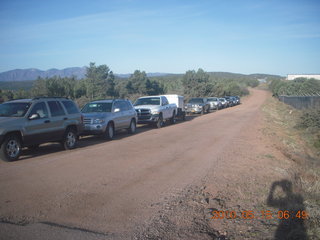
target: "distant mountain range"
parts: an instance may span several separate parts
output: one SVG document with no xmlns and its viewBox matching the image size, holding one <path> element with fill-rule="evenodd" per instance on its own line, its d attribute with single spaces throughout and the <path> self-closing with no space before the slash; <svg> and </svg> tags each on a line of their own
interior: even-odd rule
<svg viewBox="0 0 320 240">
<path fill-rule="evenodd" d="M 27 69 L 17 69 L 4 72 L 0 73 L 0 82 L 7 82 L 26 81 L 30 81 L 35 80 L 39 77 L 44 78 L 48 78 L 56 76 L 65 77 L 70 77 L 74 76 L 78 79 L 81 79 L 85 77 L 86 71 L 86 67 L 72 67 L 70 68 L 66 68 L 61 70 L 57 69 L 50 69 L 46 71 L 41 70 L 33 68 Z M 150 77 L 161 76 L 169 75 L 166 73 L 148 73 L 146 74 Z M 117 77 L 122 78 L 126 78 L 130 77 L 131 74 L 115 74 Z"/>
</svg>

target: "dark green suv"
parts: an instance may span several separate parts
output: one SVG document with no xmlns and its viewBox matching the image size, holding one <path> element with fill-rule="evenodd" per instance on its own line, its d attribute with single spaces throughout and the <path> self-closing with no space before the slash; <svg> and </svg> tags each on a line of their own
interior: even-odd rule
<svg viewBox="0 0 320 240">
<path fill-rule="evenodd" d="M 33 99 L 23 99 L 10 101 L 0 104 L 0 158 L 6 161 L 12 161 L 18 159 L 21 153 L 22 147 L 37 148 L 40 144 L 50 142 L 60 142 L 65 149 L 75 149 L 79 134 L 82 132 L 83 126 L 83 117 L 75 103 L 71 100 L 66 98 L 35 98 Z"/>
</svg>

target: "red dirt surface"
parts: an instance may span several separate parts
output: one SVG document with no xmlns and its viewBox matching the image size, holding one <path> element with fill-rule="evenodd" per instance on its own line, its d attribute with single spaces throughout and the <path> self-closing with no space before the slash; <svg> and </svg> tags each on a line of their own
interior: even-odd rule
<svg viewBox="0 0 320 240">
<path fill-rule="evenodd" d="M 197 117 L 191 116 L 185 121 L 159 129 L 139 127 L 136 134 L 130 136 L 124 133 L 119 133 L 114 141 L 103 141 L 94 137 L 81 139 L 78 150 L 62 151 L 59 145 L 52 144 L 41 147 L 36 154 L 26 150 L 19 161 L 8 163 L 0 162 L 0 216 L 2 221 L 0 232 L 1 236 L 11 236 L 9 232 L 15 231 L 15 238 L 19 239 L 23 233 L 23 226 L 41 223 L 102 234 L 109 239 L 229 239 L 271 239 L 278 223 L 276 219 L 266 221 L 262 220 L 224 219 L 212 220 L 211 209 L 245 211 L 276 210 L 265 204 L 271 184 L 275 181 L 286 177 L 286 164 L 280 161 L 283 157 L 270 140 L 265 137 L 262 132 L 264 127 L 261 115 L 261 106 L 270 95 L 266 91 L 254 89 L 241 105 Z M 7 224 L 19 224 L 17 228 L 12 229 Z M 36 239 L 36 234 L 32 235 L 32 239 Z"/>
</svg>

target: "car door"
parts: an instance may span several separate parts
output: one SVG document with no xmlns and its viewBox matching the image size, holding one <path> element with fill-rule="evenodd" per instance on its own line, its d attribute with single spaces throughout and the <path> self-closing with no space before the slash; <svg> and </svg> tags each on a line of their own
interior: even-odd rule
<svg viewBox="0 0 320 240">
<path fill-rule="evenodd" d="M 169 102 L 168 102 L 167 98 L 163 97 L 161 97 L 162 102 L 163 114 L 163 118 L 166 119 L 170 118 L 171 117 L 170 114 Z"/>
<path fill-rule="evenodd" d="M 115 101 L 113 107 L 112 112 L 114 121 L 115 129 L 120 129 L 125 127 L 124 118 L 123 107 L 121 103 L 121 101 Z"/>
<path fill-rule="evenodd" d="M 133 114 L 132 109 L 130 107 L 129 103 L 126 101 L 121 101 L 121 107 L 123 110 L 123 119 L 124 127 L 127 128 L 130 126 L 131 118 L 132 120 Z"/>
<path fill-rule="evenodd" d="M 53 139 L 54 140 L 58 140 L 62 139 L 65 131 L 65 128 L 64 123 L 67 119 L 66 114 L 64 110 L 59 101 L 55 101 L 53 100 L 47 102 L 48 104 L 51 116 L 52 131 L 51 136 Z"/>
<path fill-rule="evenodd" d="M 47 106 L 45 102 L 37 102 L 39 103 L 35 103 L 30 112 L 28 116 L 28 121 L 26 122 L 25 129 L 24 141 L 27 145 L 31 145 L 40 144 L 52 140 L 50 139 L 51 135 L 50 132 L 52 132 L 54 128 L 50 119 Z"/>
</svg>

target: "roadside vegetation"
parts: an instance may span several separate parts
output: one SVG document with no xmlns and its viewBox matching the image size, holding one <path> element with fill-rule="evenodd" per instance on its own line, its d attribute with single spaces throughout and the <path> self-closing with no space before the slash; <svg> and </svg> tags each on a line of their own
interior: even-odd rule
<svg viewBox="0 0 320 240">
<path fill-rule="evenodd" d="M 129 78 L 124 78 L 116 77 L 106 64 L 97 66 L 95 63 L 90 63 L 87 69 L 86 78 L 78 80 L 74 77 L 65 77 L 39 78 L 34 81 L 21 82 L 14 84 L 4 83 L 4 87 L 0 91 L 0 102 L 6 101 L 14 99 L 45 96 L 52 96 L 67 97 L 77 101 L 80 106 L 91 100 L 109 98 L 126 98 L 133 100 L 144 95 L 170 94 L 171 93 L 183 95 L 187 98 L 192 97 L 214 96 L 221 97 L 227 95 L 243 96 L 249 94 L 248 87 L 254 87 L 258 86 L 259 82 L 256 75 L 246 75 L 226 73 L 210 73 L 206 72 L 202 69 L 188 71 L 184 74 L 169 74 L 164 76 L 152 77 L 147 76 L 145 71 L 136 70 Z"/>
<path fill-rule="evenodd" d="M 272 92 L 274 96 L 286 95 L 289 96 L 295 95 L 296 96 L 303 96 L 320 95 L 320 81 L 315 79 L 297 78 L 297 79 L 290 81 L 286 81 L 279 79 L 274 79 L 270 81 L 269 88 Z"/>
<path fill-rule="evenodd" d="M 286 158 L 290 160 L 287 172 L 294 187 L 295 191 L 299 193 L 304 199 L 304 205 L 309 215 L 309 219 L 305 221 L 307 232 L 309 239 L 318 239 L 317 236 L 320 236 L 320 189 L 320 126 L 319 122 L 320 116 L 320 110 L 317 109 L 301 111 L 294 108 L 279 101 L 275 98 L 270 98 L 263 108 L 267 121 L 269 125 L 266 131 L 267 135 L 271 136 L 273 142 Z M 302 84 L 299 81 L 293 84 Z"/>
<path fill-rule="evenodd" d="M 298 78 L 292 81 L 284 81 L 277 79 L 270 81 L 269 88 L 272 92 L 273 96 L 277 97 L 281 95 L 296 96 L 320 96 L 320 81 L 315 79 Z M 309 143 L 315 147 L 320 151 L 320 109 L 312 109 L 300 110 L 292 109 L 292 111 L 297 112 L 297 116 L 295 119 L 295 127 L 300 129 L 304 134 Z"/>
<path fill-rule="evenodd" d="M 297 126 L 301 129 L 307 134 L 309 140 L 310 139 L 311 139 L 311 143 L 320 153 L 320 109 L 310 109 L 302 111 L 302 112 L 298 122 Z"/>
</svg>

